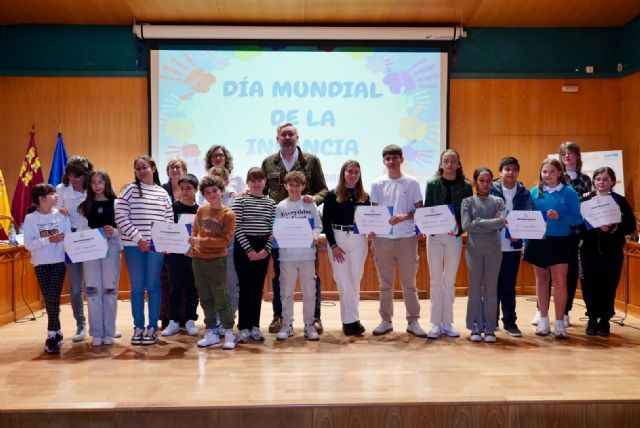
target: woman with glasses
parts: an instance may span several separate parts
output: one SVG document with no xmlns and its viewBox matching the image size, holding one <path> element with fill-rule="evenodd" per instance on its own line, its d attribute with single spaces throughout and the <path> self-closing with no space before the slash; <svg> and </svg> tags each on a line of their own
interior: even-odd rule
<svg viewBox="0 0 640 428">
<path fill-rule="evenodd" d="M 187 166 L 184 160 L 178 157 L 173 157 L 167 162 L 166 172 L 169 179 L 166 183 L 162 184 L 162 186 L 168 194 L 172 204 L 179 199 L 180 191 L 178 182 L 180 178 L 188 173 Z"/>
<path fill-rule="evenodd" d="M 223 167 L 227 169 L 229 173 L 228 183 L 225 187 L 225 194 L 230 196 L 231 201 L 238 195 L 244 192 L 246 188 L 243 177 L 234 171 L 233 157 L 227 148 L 222 145 L 213 145 L 207 152 L 205 156 L 205 165 L 207 173 L 214 167 Z M 207 204 L 203 197 L 200 193 L 198 200 L 198 204 Z"/>
<path fill-rule="evenodd" d="M 625 198 L 612 190 L 616 183 L 615 171 L 608 167 L 602 167 L 595 170 L 593 176 L 594 191 L 581 198 L 581 202 L 597 197 L 611 196 L 615 202 L 619 205 L 621 213 L 621 222 L 588 229 L 583 225 L 582 232 L 583 243 L 580 249 L 583 270 L 582 291 L 587 310 L 586 314 L 589 318 L 585 333 L 590 336 L 609 336 L 610 332 L 609 320 L 615 314 L 614 303 L 617 288 L 623 264 L 623 250 L 626 236 L 636 231 L 636 221 L 633 211 Z"/>
</svg>

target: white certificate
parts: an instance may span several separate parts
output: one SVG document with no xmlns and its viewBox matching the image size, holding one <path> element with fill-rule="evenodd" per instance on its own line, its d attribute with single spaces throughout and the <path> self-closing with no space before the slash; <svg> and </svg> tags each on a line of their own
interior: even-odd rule
<svg viewBox="0 0 640 428">
<path fill-rule="evenodd" d="M 171 222 L 153 222 L 151 230 L 151 235 L 154 247 L 156 252 L 161 252 L 181 254 L 186 254 L 189 250 L 190 246 L 188 242 L 189 236 L 186 225 L 184 224 L 178 224 Z"/>
<path fill-rule="evenodd" d="M 439 205 L 437 206 L 418 208 L 414 214 L 414 221 L 420 233 L 428 235 L 443 234 L 456 231 L 456 222 L 455 217 L 448 205 Z"/>
<path fill-rule="evenodd" d="M 108 247 L 107 240 L 100 229 L 89 229 L 65 234 L 63 245 L 68 258 L 74 263 L 84 262 L 85 261 L 101 259 L 107 256 Z"/>
<path fill-rule="evenodd" d="M 606 196 L 595 196 L 588 200 L 581 203 L 580 208 L 581 214 L 585 221 L 593 228 L 608 225 L 619 223 L 621 222 L 621 213 L 619 205 L 615 201 L 612 196 L 608 195 Z"/>
<path fill-rule="evenodd" d="M 393 230 L 392 226 L 389 222 L 391 215 L 388 207 L 379 205 L 362 205 L 356 207 L 354 219 L 358 233 L 363 234 L 374 232 L 377 235 L 391 235 Z"/>
<path fill-rule="evenodd" d="M 273 234 L 275 240 L 278 248 L 309 248 L 312 246 L 314 239 L 314 234 L 308 219 L 304 218 L 291 219 L 287 218 L 277 218 L 274 223 Z"/>
<path fill-rule="evenodd" d="M 507 222 L 507 230 L 510 237 L 516 239 L 542 239 L 546 232 L 546 224 L 543 217 L 542 212 L 538 211 L 513 210 L 509 212 L 506 218 Z"/>
<path fill-rule="evenodd" d="M 179 215 L 178 224 L 187 224 L 192 225 L 195 219 L 196 215 L 194 214 L 183 213 Z"/>
</svg>

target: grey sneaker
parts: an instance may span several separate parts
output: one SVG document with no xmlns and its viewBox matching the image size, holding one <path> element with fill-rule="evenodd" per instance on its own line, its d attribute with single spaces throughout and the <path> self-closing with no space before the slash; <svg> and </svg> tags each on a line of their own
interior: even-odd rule
<svg viewBox="0 0 640 428">
<path fill-rule="evenodd" d="M 252 340 L 261 342 L 265 340 L 265 339 L 258 326 L 253 326 L 250 332 L 250 336 Z"/>
<path fill-rule="evenodd" d="M 133 335 L 131 339 L 131 344 L 134 345 L 142 345 L 143 336 L 144 334 L 144 330 L 139 328 L 134 327 L 134 331 Z"/>
<path fill-rule="evenodd" d="M 207 329 L 205 332 L 203 339 L 202 339 L 197 342 L 197 346 L 201 348 L 212 346 L 216 345 L 220 343 L 220 339 L 217 333 L 217 329 Z"/>
<path fill-rule="evenodd" d="M 157 328 L 152 327 L 148 327 L 150 328 L 147 328 L 142 340 L 142 345 L 150 345 L 157 344 L 158 340 L 158 333 Z"/>
<path fill-rule="evenodd" d="M 234 349 L 236 345 L 235 340 L 235 336 L 233 332 L 233 328 L 229 329 L 225 329 L 225 333 L 224 335 L 225 341 L 223 346 L 223 350 L 230 350 Z"/>
<path fill-rule="evenodd" d="M 484 335 L 484 341 L 488 343 L 495 343 L 497 340 L 494 331 L 489 330 L 485 330 Z"/>
<path fill-rule="evenodd" d="M 72 337 L 72 341 L 75 342 L 81 342 L 85 340 L 86 334 L 86 330 L 84 325 L 80 326 L 78 326 L 77 329 L 76 334 Z"/>
<path fill-rule="evenodd" d="M 383 335 L 393 331 L 393 326 L 391 321 L 382 320 L 379 325 L 375 328 L 373 329 L 372 333 L 374 336 Z"/>
<path fill-rule="evenodd" d="M 311 341 L 318 341 L 319 339 L 319 335 L 315 328 L 313 324 L 306 324 L 304 328 L 304 337 Z"/>
<path fill-rule="evenodd" d="M 179 323 L 173 320 L 170 320 L 168 326 L 162 331 L 161 336 L 165 337 L 174 335 L 180 332 L 180 327 Z"/>
<path fill-rule="evenodd" d="M 417 320 L 415 321 L 411 321 L 408 325 L 406 331 L 408 333 L 412 334 L 417 337 L 423 338 L 427 338 L 427 334 L 420 325 L 418 321 Z"/>
<path fill-rule="evenodd" d="M 185 324 L 185 328 L 187 332 L 188 335 L 193 336 L 197 336 L 199 332 L 194 320 L 188 320 Z"/>
<path fill-rule="evenodd" d="M 236 342 L 239 343 L 247 343 L 250 336 L 250 331 L 247 329 L 244 329 L 240 330 L 238 335 L 236 338 Z"/>
<path fill-rule="evenodd" d="M 441 334 L 441 330 L 440 327 L 434 324 L 433 323 L 430 329 L 427 333 L 427 338 L 430 339 L 437 339 L 439 338 Z"/>
<path fill-rule="evenodd" d="M 281 330 L 277 333 L 276 338 L 276 339 L 280 341 L 285 340 L 294 335 L 294 331 L 292 325 L 284 325 Z"/>
<path fill-rule="evenodd" d="M 443 334 L 449 337 L 459 337 L 460 335 L 459 331 L 456 330 L 451 323 L 443 323 L 442 326 L 441 330 Z"/>
<path fill-rule="evenodd" d="M 474 323 L 470 337 L 470 341 L 475 342 L 480 342 L 482 341 L 482 337 L 478 326 L 477 323 Z"/>
</svg>

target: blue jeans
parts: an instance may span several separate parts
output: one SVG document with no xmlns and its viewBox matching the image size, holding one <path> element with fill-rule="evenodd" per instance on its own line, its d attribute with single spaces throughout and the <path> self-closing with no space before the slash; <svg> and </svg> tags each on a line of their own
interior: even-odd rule
<svg viewBox="0 0 640 428">
<path fill-rule="evenodd" d="M 84 327 L 86 322 L 84 314 L 83 287 L 83 263 L 73 263 L 67 266 L 71 276 L 70 287 L 70 294 L 72 310 L 74 318 L 76 321 L 77 327 Z"/>
<path fill-rule="evenodd" d="M 134 322 L 134 326 L 141 329 L 145 328 L 144 305 L 144 292 L 147 291 L 148 297 L 148 302 L 149 320 L 148 327 L 157 328 L 160 309 L 160 275 L 164 259 L 163 253 L 148 252 L 144 253 L 136 246 L 124 246 L 124 254 L 130 278 L 131 287 L 131 305 Z"/>
</svg>

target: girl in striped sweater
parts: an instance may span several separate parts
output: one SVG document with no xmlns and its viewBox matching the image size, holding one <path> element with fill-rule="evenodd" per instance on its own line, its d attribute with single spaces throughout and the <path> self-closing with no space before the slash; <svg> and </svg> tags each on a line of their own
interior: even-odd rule
<svg viewBox="0 0 640 428">
<path fill-rule="evenodd" d="M 239 320 L 238 324 L 239 334 L 236 342 L 245 343 L 250 338 L 256 341 L 264 341 L 259 325 L 263 288 L 264 282 L 268 267 L 271 250 L 271 240 L 275 210 L 275 202 L 267 196 L 263 195 L 266 179 L 264 171 L 260 168 L 254 167 L 249 170 L 247 176 L 248 193 L 235 198 L 232 209 L 236 215 L 235 241 L 233 255 L 239 282 Z"/>
<path fill-rule="evenodd" d="M 135 180 L 122 190 L 116 205 L 115 218 L 120 233 L 131 284 L 131 304 L 134 323 L 134 331 L 131 341 L 132 345 L 149 345 L 157 343 L 157 329 L 160 307 L 160 274 L 165 255 L 153 251 L 151 240 L 151 227 L 153 222 L 173 222 L 173 213 L 168 194 L 161 186 L 155 161 L 151 157 L 144 155 L 138 157 L 134 162 Z M 144 297 L 145 289 L 148 294 L 149 321 L 145 332 Z"/>
</svg>

